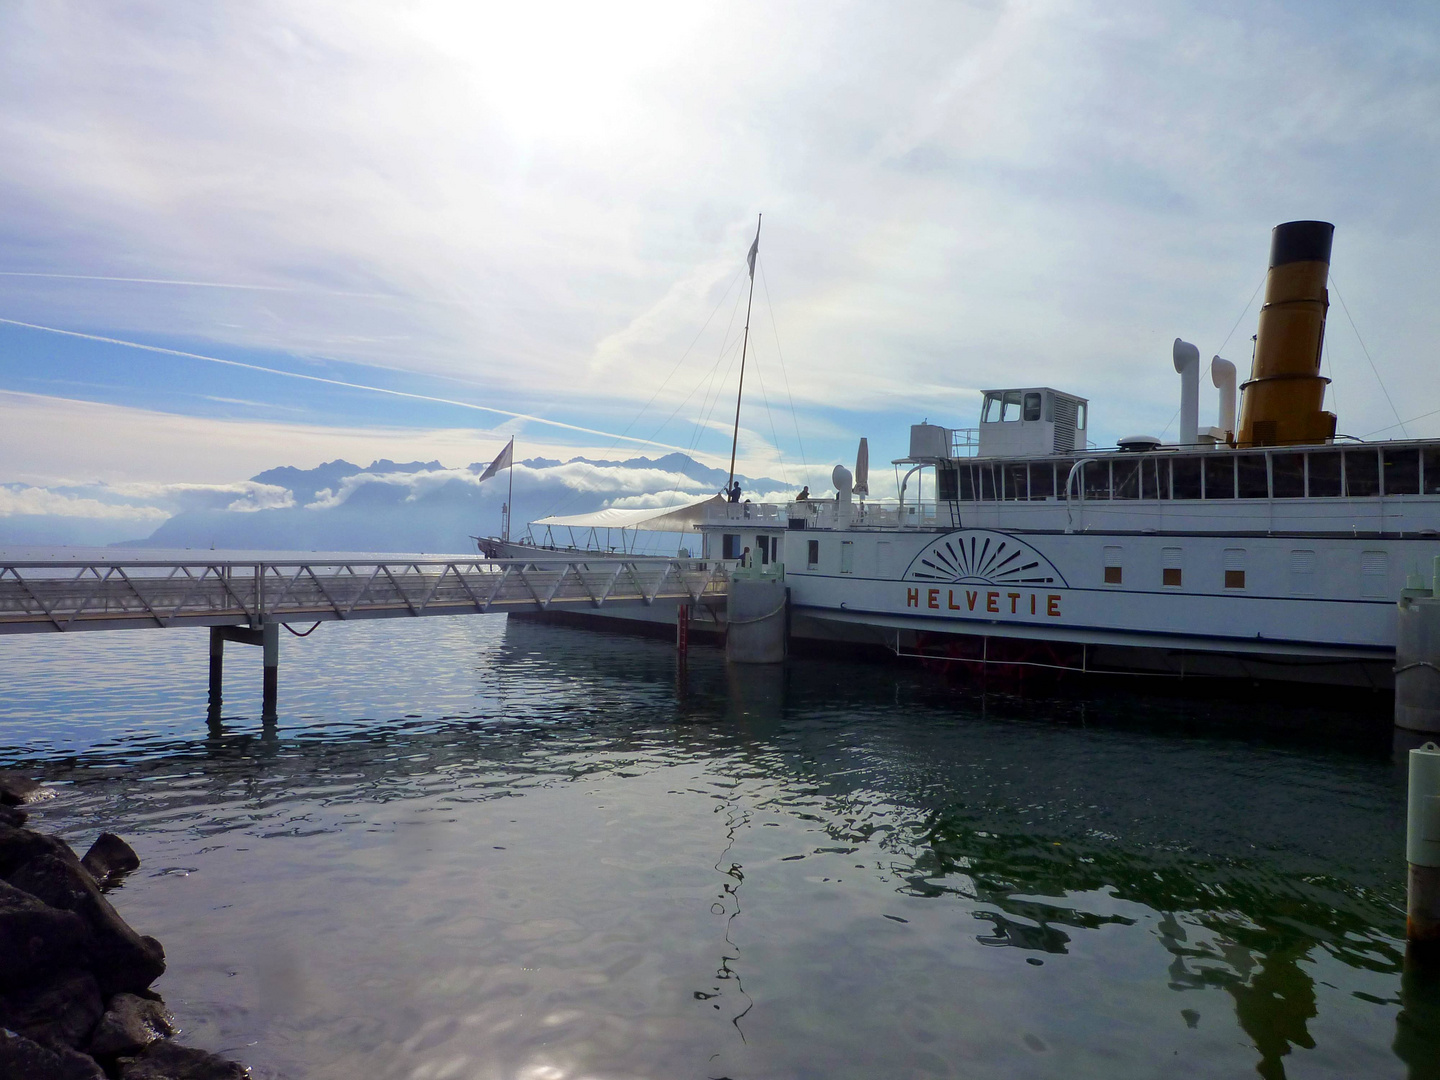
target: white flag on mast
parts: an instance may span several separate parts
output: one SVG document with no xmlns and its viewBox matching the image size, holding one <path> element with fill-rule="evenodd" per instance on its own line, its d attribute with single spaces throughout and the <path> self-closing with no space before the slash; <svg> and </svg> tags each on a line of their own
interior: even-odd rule
<svg viewBox="0 0 1440 1080">
<path fill-rule="evenodd" d="M 759 235 L 757 230 L 757 235 L 748 254 L 747 260 L 749 268 L 749 277 L 753 281 L 756 260 L 758 252 L 758 239 Z"/>
<path fill-rule="evenodd" d="M 512 438 L 480 477 L 479 482 L 486 480 L 495 475 L 500 471 L 512 465 L 513 461 L 513 452 L 514 438 Z"/>
</svg>

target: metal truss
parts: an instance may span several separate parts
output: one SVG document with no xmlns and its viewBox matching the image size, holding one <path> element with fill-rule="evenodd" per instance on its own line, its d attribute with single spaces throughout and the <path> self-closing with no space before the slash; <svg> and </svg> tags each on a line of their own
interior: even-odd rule
<svg viewBox="0 0 1440 1080">
<path fill-rule="evenodd" d="M 387 560 L 245 562 L 65 561 L 0 563 L 0 634 L 198 625 L 260 625 L 273 622 L 308 622 L 512 611 L 650 605 L 664 598 L 699 602 L 702 596 L 724 596 L 730 563 L 714 560 L 598 557 L 592 560 Z"/>
</svg>

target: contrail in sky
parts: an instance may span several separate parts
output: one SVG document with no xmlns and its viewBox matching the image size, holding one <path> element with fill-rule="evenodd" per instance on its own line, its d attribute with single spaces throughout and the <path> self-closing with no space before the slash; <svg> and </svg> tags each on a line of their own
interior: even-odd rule
<svg viewBox="0 0 1440 1080">
<path fill-rule="evenodd" d="M 0 323 L 25 328 L 179 357 L 199 360 L 273 375 L 421 401 L 444 404 L 528 421 L 581 433 L 687 453 L 694 453 L 680 447 L 635 437 L 620 435 L 536 416 L 473 403 L 289 371 L 222 358 L 51 327 L 0 317 Z"/>
<path fill-rule="evenodd" d="M 326 289 L 309 286 L 289 286 L 199 281 L 175 279 L 154 279 L 134 277 L 21 271 L 0 271 L 0 277 L 11 277 L 141 284 L 250 291 L 289 293 L 310 293 L 343 297 L 392 300 L 405 302 L 418 299 L 389 293 L 365 292 Z M 459 302 L 426 298 L 419 302 L 461 306 L 467 306 Z"/>
</svg>

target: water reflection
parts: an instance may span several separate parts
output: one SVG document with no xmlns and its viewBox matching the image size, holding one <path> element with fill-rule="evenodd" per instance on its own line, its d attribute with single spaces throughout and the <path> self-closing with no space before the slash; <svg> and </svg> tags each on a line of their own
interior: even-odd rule
<svg viewBox="0 0 1440 1080">
<path fill-rule="evenodd" d="M 517 891 L 550 913 L 494 930 L 489 906 L 445 905 L 367 870 L 360 878 L 376 904 L 417 905 L 469 964 L 446 975 L 446 1001 L 511 999 L 539 1008 L 526 963 L 584 971 L 628 930 L 627 905 L 645 913 L 648 930 L 588 993 L 544 992 L 578 1010 L 657 964 L 644 987 L 676 985 L 686 1001 L 728 1028 L 729 1044 L 671 1004 L 646 1006 L 670 1018 L 647 1059 L 600 1034 L 558 1040 L 576 1069 L 719 1075 L 873 1075 L 877 1059 L 897 1063 L 892 1074 L 943 1075 L 969 1065 L 989 1076 L 1140 1073 L 1173 1040 L 1193 1071 L 1224 1076 L 1240 1063 L 1277 1078 L 1300 1053 L 1315 1072 L 1437 1076 L 1440 1006 L 1434 982 L 1403 972 L 1403 783 L 1387 760 L 1285 736 L 1334 717 L 1276 710 L 1264 732 L 1229 715 L 1226 702 L 978 697 L 925 671 L 812 661 L 771 668 L 727 668 L 714 651 L 696 648 L 682 665 L 665 646 L 513 622 L 488 636 L 402 640 L 363 628 L 291 650 L 277 723 L 156 702 L 134 732 L 61 742 L 44 716 L 0 704 L 11 760 L 71 787 L 48 820 L 79 840 L 101 822 L 155 836 L 168 864 L 214 875 L 225 850 L 303 841 L 314 878 L 302 883 L 267 869 L 291 934 L 323 930 L 296 896 L 341 874 L 377 835 L 451 836 L 505 828 L 494 807 L 527 799 L 578 836 L 526 835 L 479 846 L 498 891 Z M 482 1023 L 465 1013 L 378 1019 L 352 1000 L 336 1016 L 367 1016 L 394 1076 L 465 1053 L 535 1064 L 520 1012 Z M 253 985 L 286 990 L 299 1017 L 323 979 L 304 980 L 283 946 L 264 945 Z M 385 653 L 392 708 L 355 707 L 353 680 L 367 648 Z M 598 849 L 641 867 L 601 887 L 583 853 L 613 813 L 627 842 Z M 417 880 L 433 880 L 432 840 L 397 849 Z M 332 1074 L 297 1035 L 295 1072 Z M 682 865 L 696 852 L 708 871 L 681 889 Z M 323 1010 L 304 1021 L 332 1040 L 344 1040 Z M 905 1000 L 909 1012 L 886 1021 L 889 1000 Z M 1037 1006 L 1031 1030 L 1009 1016 Z M 1253 1048 L 1236 1060 L 1237 1036 Z"/>
</svg>

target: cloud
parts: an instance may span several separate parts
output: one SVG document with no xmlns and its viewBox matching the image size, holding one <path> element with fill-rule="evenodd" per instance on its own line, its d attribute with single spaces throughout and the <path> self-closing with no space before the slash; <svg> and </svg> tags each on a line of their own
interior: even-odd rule
<svg viewBox="0 0 1440 1080">
<path fill-rule="evenodd" d="M 1263 271 L 1268 228 L 1292 216 L 1337 220 L 1336 276 L 1394 398 L 1435 407 L 1428 346 L 1440 333 L 1440 310 L 1430 302 L 1440 212 L 1429 195 L 1440 160 L 1440 25 L 1432 8 L 1340 10 L 1295 2 L 1240 7 L 1017 1 L 992 4 L 816 5 L 517 6 L 452 4 L 30 5 L 6 10 L 0 44 L 0 136 L 8 150 L 0 197 L 6 271 L 86 277 L 6 277 L 3 315 L 42 325 L 326 358 L 483 386 L 486 405 L 523 414 L 564 407 L 578 426 L 617 431 L 654 394 L 643 430 L 693 396 L 661 438 L 683 445 L 703 400 L 728 382 L 731 298 L 695 339 L 744 257 L 757 210 L 767 213 L 748 362 L 778 403 L 780 347 L 805 428 L 863 415 L 877 455 L 921 412 L 958 426 L 974 419 L 973 386 L 1048 382 L 1092 397 L 1097 425 L 1113 434 L 1163 427 L 1177 398 L 1167 345 L 1178 334 L 1216 352 Z M 1331 341 L 1344 429 L 1369 431 L 1393 421 L 1357 340 L 1332 317 Z M 84 440 L 106 470 L 138 472 L 168 435 L 151 433 L 130 444 L 99 431 Z M 260 371 L 206 373 L 215 396 L 287 401 Z M 214 482 L 245 474 L 202 446 L 196 460 L 168 452 L 185 479 Z M 107 393 L 143 401 L 142 362 L 107 370 Z M 274 428 L 288 460 L 321 460 L 300 428 Z M 816 439 L 811 459 L 848 458 L 854 438 Z M 4 380 L 36 390 L 27 356 Z M 720 452 L 725 436 L 705 430 L 699 449 Z M 460 461 L 458 453 L 388 454 Z"/>
<path fill-rule="evenodd" d="M 171 517 L 170 513 L 157 507 L 119 504 L 52 491 L 42 488 L 14 484 L 6 485 L 0 484 L 0 517 L 25 516 L 48 516 L 123 521 L 154 525 Z"/>
</svg>

